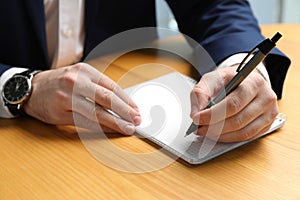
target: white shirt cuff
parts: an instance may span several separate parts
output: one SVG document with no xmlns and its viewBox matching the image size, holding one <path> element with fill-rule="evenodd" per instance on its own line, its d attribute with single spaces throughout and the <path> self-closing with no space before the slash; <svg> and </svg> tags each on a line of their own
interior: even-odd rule
<svg viewBox="0 0 300 200">
<path fill-rule="evenodd" d="M 243 60 L 248 54 L 246 53 L 239 53 L 231 56 L 222 62 L 218 67 L 219 68 L 229 67 L 238 64 L 240 64 Z M 265 65 L 261 62 L 256 68 L 270 85 L 270 79 L 267 71 Z M 252 56 L 249 56 L 248 60 L 246 62 L 252 58 Z"/>
<path fill-rule="evenodd" d="M 1 75 L 0 80 L 0 91 L 1 95 L 0 100 L 0 117 L 3 118 L 14 118 L 15 116 L 11 114 L 7 107 L 6 105 L 5 107 L 4 101 L 2 95 L 2 93 L 3 87 L 7 80 L 13 76 L 14 75 L 18 73 L 20 73 L 28 69 L 24 68 L 18 68 L 14 67 L 7 70 Z"/>
</svg>

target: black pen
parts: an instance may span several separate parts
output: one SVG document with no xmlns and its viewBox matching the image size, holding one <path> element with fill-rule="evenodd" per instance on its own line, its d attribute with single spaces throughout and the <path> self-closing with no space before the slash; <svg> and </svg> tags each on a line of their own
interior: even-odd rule
<svg viewBox="0 0 300 200">
<path fill-rule="evenodd" d="M 259 63 L 264 60 L 264 59 L 276 45 L 276 43 L 282 36 L 281 34 L 277 32 L 272 38 L 273 39 L 266 39 L 255 47 L 243 60 L 237 69 L 237 73 L 232 79 L 218 95 L 212 100 L 211 99 L 205 109 L 207 109 L 216 104 L 222 100 L 236 88 L 250 73 L 250 72 L 254 70 Z M 200 126 L 193 123 L 192 123 L 188 129 L 186 133 L 185 137 L 189 135 L 193 132 L 197 130 Z M 253 57 L 246 63 L 244 67 L 243 66 L 244 62 L 254 53 Z"/>
</svg>

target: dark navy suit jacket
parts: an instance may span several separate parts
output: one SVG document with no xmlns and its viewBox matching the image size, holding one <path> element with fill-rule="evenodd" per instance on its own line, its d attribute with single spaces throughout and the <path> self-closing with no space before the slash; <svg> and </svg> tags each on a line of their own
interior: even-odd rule
<svg viewBox="0 0 300 200">
<path fill-rule="evenodd" d="M 216 63 L 218 63 L 230 56 L 236 53 L 249 51 L 258 43 L 264 39 L 261 34 L 255 18 L 252 13 L 247 0 L 167 0 L 174 14 L 179 26 L 180 31 L 198 41 L 208 52 Z M 44 0 L 9 0 L 0 2 L 0 75 L 6 70 L 11 67 L 20 67 L 35 68 L 45 70 L 50 68 L 48 58 L 45 28 Z M 86 36 L 85 40 L 84 53 L 85 56 L 99 43 L 109 37 L 126 30 L 141 27 L 152 27 L 156 26 L 155 8 L 155 0 L 132 0 L 128 1 L 114 0 L 105 1 L 103 0 L 85 0 L 85 32 Z M 289 59 L 276 49 L 266 60 L 268 70 L 273 88 L 279 98 L 281 98 L 282 88 L 287 70 L 290 63 Z"/>
</svg>

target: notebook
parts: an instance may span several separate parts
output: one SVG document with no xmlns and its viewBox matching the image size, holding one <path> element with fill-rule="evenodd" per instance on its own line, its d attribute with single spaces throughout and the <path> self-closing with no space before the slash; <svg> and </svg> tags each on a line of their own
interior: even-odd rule
<svg viewBox="0 0 300 200">
<path fill-rule="evenodd" d="M 241 142 L 225 143 L 216 142 L 205 137 L 199 136 L 192 134 L 184 138 L 186 131 L 192 122 L 190 115 L 190 93 L 196 83 L 196 81 L 188 77 L 177 72 L 173 72 L 154 79 L 125 89 L 126 93 L 134 100 L 139 107 L 142 118 L 142 123 L 136 129 L 137 134 L 159 145 L 159 146 L 191 164 L 201 164 L 209 160 L 236 148 L 246 144 L 259 138 L 257 138 Z M 284 117 L 278 116 L 273 123 L 271 127 L 264 135 L 271 133 L 284 125 L 285 121 Z"/>
</svg>

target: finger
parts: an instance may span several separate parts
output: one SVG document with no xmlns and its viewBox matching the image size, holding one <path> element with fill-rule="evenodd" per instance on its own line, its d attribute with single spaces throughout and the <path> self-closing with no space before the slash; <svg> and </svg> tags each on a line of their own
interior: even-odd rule
<svg viewBox="0 0 300 200">
<path fill-rule="evenodd" d="M 76 121 L 76 123 L 72 124 L 77 126 L 75 127 L 78 127 L 93 131 L 95 131 L 99 132 L 99 130 L 101 130 L 106 133 L 111 133 L 116 132 L 116 131 L 106 126 L 102 125 L 97 122 L 95 122 L 84 116 L 79 113 L 75 112 L 73 112 L 72 116 L 73 114 L 74 121 Z"/>
<path fill-rule="evenodd" d="M 247 126 L 250 122 L 254 121 L 257 118 L 262 115 L 264 115 L 272 120 L 277 116 L 278 112 L 278 108 L 275 95 L 267 95 L 265 92 L 264 98 L 256 98 L 240 112 L 233 116 L 226 119 L 226 123 L 224 124 L 223 133 L 225 133 L 235 131 Z"/>
<path fill-rule="evenodd" d="M 271 89 L 265 80 L 260 74 L 256 73 L 251 73 L 236 89 L 223 100 L 208 110 L 206 110 L 194 116 L 193 120 L 201 125 L 207 125 L 210 123 L 215 123 L 221 121 L 225 118 L 228 118 L 235 115 L 241 111 L 247 106 L 252 103 L 253 99 L 256 98 L 266 102 L 260 102 L 261 109 L 264 109 L 266 104 L 269 97 L 276 99 L 272 93 Z M 257 95 L 265 95 L 263 97 Z"/>
<path fill-rule="evenodd" d="M 102 125 L 101 126 L 102 130 L 106 133 L 117 133 L 117 131 L 110 128 L 106 126 Z"/>
<path fill-rule="evenodd" d="M 138 106 L 136 104 L 125 92 L 119 85 L 112 80 L 106 76 L 103 76 L 103 77 L 99 79 L 98 84 L 110 90 L 111 91 L 122 100 L 138 112 L 139 112 Z"/>
<path fill-rule="evenodd" d="M 87 81 L 85 81 L 80 84 L 77 84 L 75 90 L 77 91 L 73 92 L 76 96 L 72 98 L 77 98 L 76 94 L 81 96 L 86 97 L 92 101 L 95 102 L 105 108 L 111 110 L 122 118 L 137 125 L 141 124 L 141 117 L 138 111 L 130 106 L 127 102 L 125 102 L 121 99 L 112 91 L 106 88 L 100 86 L 94 83 Z"/>
<path fill-rule="evenodd" d="M 241 127 L 240 129 L 226 133 L 222 128 L 224 122 L 220 122 L 209 126 L 203 126 L 199 129 L 198 130 L 196 134 L 198 135 L 207 136 L 208 138 L 215 139 L 222 142 L 235 142 L 247 140 L 253 138 L 258 135 L 263 133 L 263 131 L 267 131 L 268 130 L 275 119 L 276 115 L 275 117 L 276 112 L 272 112 L 261 115 L 254 120 L 250 122 L 247 126 Z"/>
<path fill-rule="evenodd" d="M 74 120 L 73 125 L 76 125 L 74 126 L 78 127 L 94 131 L 98 131 L 102 130 L 102 129 L 99 123 L 96 122 L 90 119 L 76 111 L 76 113 L 74 110 L 73 115 Z"/>
<path fill-rule="evenodd" d="M 97 76 L 95 76 L 95 73 L 91 74 L 92 80 L 95 83 L 105 88 L 106 88 L 114 93 L 121 99 L 137 111 L 138 111 L 138 107 L 135 103 L 124 91 L 119 85 L 103 73 L 97 72 Z"/>
<path fill-rule="evenodd" d="M 205 108 L 208 103 L 210 99 L 209 93 L 208 95 L 206 92 L 207 91 L 200 88 L 202 87 L 198 87 L 196 86 L 192 91 L 190 95 L 191 105 L 191 110 L 190 117 L 192 118 L 197 114 L 203 109 Z M 200 100 L 201 98 L 201 102 Z"/>
<path fill-rule="evenodd" d="M 261 135 L 267 132 L 271 126 L 273 121 L 270 121 L 263 118 L 265 117 L 262 116 L 254 121 L 244 128 L 238 131 L 225 134 L 222 134 L 219 139 L 220 142 L 239 142 L 247 140 L 252 139 Z M 261 124 L 263 120 L 264 125 L 265 126 L 261 127 Z M 257 128 L 260 127 L 262 128 Z"/>
<path fill-rule="evenodd" d="M 86 81 L 81 81 L 81 83 L 85 82 L 87 83 L 92 82 L 109 90 L 115 93 L 116 95 L 133 108 L 138 112 L 139 112 L 138 107 L 134 102 L 122 89 L 122 88 L 111 79 L 104 74 L 100 72 L 96 69 L 88 64 L 84 63 L 79 63 L 73 66 L 78 70 L 79 70 L 79 73 L 77 73 L 77 78 L 80 80 L 84 80 Z M 86 85 L 76 84 L 77 89 L 84 89 L 86 86 L 88 89 L 88 86 Z"/>
<path fill-rule="evenodd" d="M 88 119 L 99 124 L 101 124 L 107 127 L 116 131 L 124 134 L 129 135 L 133 134 L 135 131 L 135 127 L 133 124 L 126 121 L 118 117 L 107 111 L 102 107 L 92 102 L 86 100 L 86 99 L 78 97 L 73 103 L 74 104 L 73 109 L 78 113 L 79 113 L 84 116 Z"/>
<path fill-rule="evenodd" d="M 128 104 L 128 102 L 125 102 L 121 99 L 113 92 L 105 88 L 95 85 L 96 89 L 95 98 L 95 102 L 100 105 L 111 110 L 121 117 L 122 118 L 135 124 L 135 125 L 139 125 L 141 122 L 141 117 L 138 111 L 137 111 Z"/>
<path fill-rule="evenodd" d="M 193 119 L 194 123 L 198 123 L 200 125 L 207 125 L 215 123 L 222 121 L 227 118 L 229 118 L 235 115 L 243 110 L 248 106 L 253 104 L 253 98 L 254 100 L 257 94 L 257 90 L 253 88 L 254 87 L 250 84 L 245 83 L 238 86 L 235 91 L 234 91 L 230 94 L 223 100 L 210 108 L 202 111 L 194 115 Z M 259 108 L 255 107 L 254 110 L 250 110 L 253 107 L 246 109 L 248 110 L 243 112 L 245 113 L 248 111 L 250 111 L 249 115 L 254 115 L 255 113 L 252 112 L 260 112 L 257 115 L 262 113 L 263 109 L 261 109 L 261 105 L 264 105 L 258 102 Z"/>
<path fill-rule="evenodd" d="M 207 105 L 210 99 L 217 95 L 217 94 L 220 90 L 224 88 L 224 84 L 233 76 L 230 73 L 229 75 L 223 72 L 225 70 L 217 70 L 215 71 L 204 75 L 199 82 L 195 87 L 191 93 L 191 112 L 190 116 L 192 117 L 196 115 L 199 111 L 203 110 Z"/>
<path fill-rule="evenodd" d="M 136 105 L 128 96 L 115 82 L 105 75 L 90 66 L 86 64 L 82 64 L 83 67 L 80 68 L 81 72 L 78 76 L 78 80 L 79 80 L 74 88 L 74 92 L 73 93 L 81 95 L 88 98 L 102 106 L 106 108 L 111 110 L 124 119 L 131 122 L 138 126 L 141 122 L 141 118 L 138 109 Z M 92 81 L 88 81 L 89 78 Z"/>
</svg>

